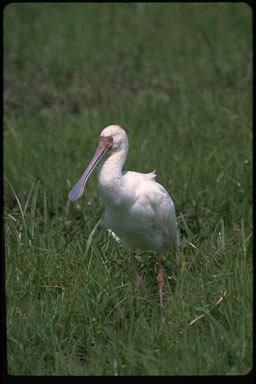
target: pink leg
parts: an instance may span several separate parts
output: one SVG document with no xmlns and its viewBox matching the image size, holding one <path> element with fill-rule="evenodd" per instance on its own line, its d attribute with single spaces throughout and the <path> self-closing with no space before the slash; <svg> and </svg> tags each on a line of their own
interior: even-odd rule
<svg viewBox="0 0 256 384">
<path fill-rule="evenodd" d="M 135 277 L 138 290 L 140 292 L 142 284 L 141 278 L 140 278 L 137 267 L 136 262 L 136 261 L 132 252 L 130 254 L 130 258 L 131 262 Z M 139 304 L 139 294 L 138 296 L 137 305 Z"/>
<path fill-rule="evenodd" d="M 163 308 L 163 272 L 161 263 L 160 250 L 159 250 L 157 254 L 158 256 L 158 271 L 157 280 L 159 289 L 160 303 L 161 308 Z"/>
</svg>

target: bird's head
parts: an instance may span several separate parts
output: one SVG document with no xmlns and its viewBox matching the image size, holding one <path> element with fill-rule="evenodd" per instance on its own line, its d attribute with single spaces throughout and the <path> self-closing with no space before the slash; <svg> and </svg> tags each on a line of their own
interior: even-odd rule
<svg viewBox="0 0 256 384">
<path fill-rule="evenodd" d="M 110 125 L 103 130 L 100 135 L 99 145 L 102 144 L 105 148 L 107 153 L 111 154 L 120 150 L 128 150 L 128 138 L 126 133 L 124 129 L 117 125 Z"/>
<path fill-rule="evenodd" d="M 108 157 L 117 152 L 123 151 L 127 154 L 128 148 L 128 138 L 124 129 L 117 125 L 110 125 L 104 129 L 101 133 L 98 146 L 94 155 L 93 158 L 80 179 L 69 194 L 69 199 L 72 201 L 78 200 L 77 199 L 82 196 L 86 182 L 93 170 L 100 161 L 102 159 L 106 156 Z"/>
</svg>

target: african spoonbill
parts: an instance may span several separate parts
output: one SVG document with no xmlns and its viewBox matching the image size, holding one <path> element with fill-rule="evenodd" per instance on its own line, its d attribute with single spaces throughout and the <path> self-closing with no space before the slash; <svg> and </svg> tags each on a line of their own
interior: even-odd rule
<svg viewBox="0 0 256 384">
<path fill-rule="evenodd" d="M 163 306 L 163 271 L 161 263 L 161 251 L 169 251 L 175 254 L 177 250 L 178 242 L 175 208 L 172 200 L 165 188 L 154 180 L 156 176 L 154 172 L 146 174 L 130 171 L 122 171 L 128 152 L 128 138 L 124 129 L 117 125 L 110 125 L 101 132 L 97 149 L 90 163 L 77 183 L 71 191 L 69 195 L 69 200 L 74 201 L 82 196 L 86 182 L 96 165 L 99 164 L 98 181 L 100 193 L 102 199 L 105 207 L 105 212 L 101 222 L 104 227 L 111 229 L 120 239 L 124 247 L 129 251 L 132 266 L 138 287 L 140 287 L 140 279 L 134 255 L 134 248 L 139 248 L 143 250 L 152 250 L 157 252 L 158 262 L 158 270 L 157 279 L 159 291 L 161 309 Z"/>
</svg>

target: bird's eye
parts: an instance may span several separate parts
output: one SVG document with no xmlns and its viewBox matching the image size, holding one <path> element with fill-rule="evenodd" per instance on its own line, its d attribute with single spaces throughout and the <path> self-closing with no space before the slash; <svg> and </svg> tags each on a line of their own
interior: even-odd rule
<svg viewBox="0 0 256 384">
<path fill-rule="evenodd" d="M 109 137 L 105 137 L 104 139 L 107 150 L 110 150 L 112 148 L 113 144 L 113 137 L 111 136 L 107 136 Z"/>
</svg>

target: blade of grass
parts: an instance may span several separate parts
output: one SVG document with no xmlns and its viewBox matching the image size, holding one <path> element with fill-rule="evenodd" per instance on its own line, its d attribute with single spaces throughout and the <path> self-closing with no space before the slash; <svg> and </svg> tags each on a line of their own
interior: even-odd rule
<svg viewBox="0 0 256 384">
<path fill-rule="evenodd" d="M 225 290 L 221 297 L 219 299 L 214 305 L 213 307 L 208 310 L 204 313 L 198 316 L 192 320 L 189 324 L 189 326 L 193 325 L 195 322 L 202 318 L 208 313 L 209 313 L 214 310 L 216 306 L 220 304 L 220 303 L 226 295 L 227 294 L 227 290 Z"/>
<path fill-rule="evenodd" d="M 186 232 L 188 238 L 190 238 L 190 231 L 187 224 L 185 219 L 184 216 L 186 215 L 180 214 L 180 216 L 179 216 L 181 219 L 184 226 L 184 228 Z"/>
<path fill-rule="evenodd" d="M 36 183 L 34 193 L 32 199 L 31 210 L 30 223 L 29 227 L 32 240 L 34 237 L 36 221 L 36 208 L 38 192 L 40 184 L 40 183 L 39 179 Z"/>
<path fill-rule="evenodd" d="M 44 202 L 43 200 L 44 207 L 44 211 L 43 209 L 44 214 L 43 218 L 44 226 L 44 230 L 45 234 L 47 232 L 48 222 L 48 208 L 47 203 L 46 192 L 44 192 Z"/>
<path fill-rule="evenodd" d="M 218 238 L 217 242 L 220 249 L 223 251 L 225 250 L 225 237 L 224 222 L 222 218 L 221 222 L 220 226 L 221 226 L 220 230 L 218 234 Z"/>
<path fill-rule="evenodd" d="M 212 243 L 216 245 L 219 250 L 220 248 L 223 252 L 225 248 L 225 237 L 224 226 L 224 222 L 223 218 L 221 218 L 216 225 L 212 234 L 211 239 Z"/>
<path fill-rule="evenodd" d="M 86 257 L 87 255 L 92 242 L 95 232 L 100 223 L 101 220 L 99 220 L 94 227 L 89 236 L 86 244 L 85 255 Z M 89 270 L 89 267 L 88 268 Z"/>
<path fill-rule="evenodd" d="M 30 199 L 32 195 L 33 190 L 36 183 L 36 180 L 34 180 L 29 192 L 27 199 L 25 203 L 24 210 L 24 215 L 25 215 L 27 210 Z"/>
<path fill-rule="evenodd" d="M 26 254 L 28 239 L 27 225 L 26 223 L 24 211 L 22 208 L 22 206 L 18 197 L 14 190 L 14 189 L 6 176 L 5 177 L 6 181 L 15 197 L 16 200 L 20 211 L 23 224 L 24 232 L 24 251 Z"/>
</svg>

